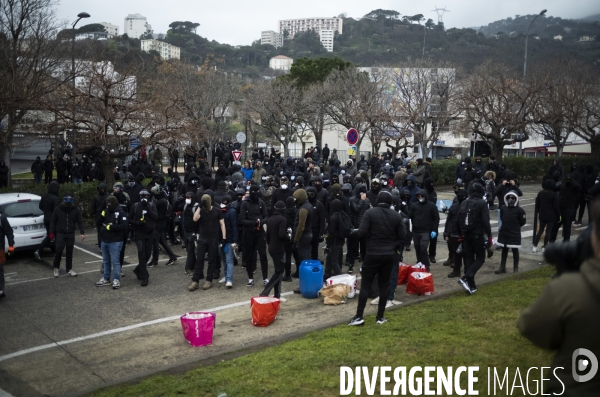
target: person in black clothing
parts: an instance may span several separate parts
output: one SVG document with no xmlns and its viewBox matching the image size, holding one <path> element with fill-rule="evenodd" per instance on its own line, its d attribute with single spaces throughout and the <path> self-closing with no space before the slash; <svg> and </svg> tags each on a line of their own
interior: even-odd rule
<svg viewBox="0 0 600 397">
<path fill-rule="evenodd" d="M 444 233 L 444 238 L 448 243 L 448 248 L 449 252 L 453 253 L 453 261 L 449 264 L 453 266 L 452 272 L 448 274 L 449 278 L 461 277 L 461 270 L 463 263 L 463 252 L 457 252 L 457 249 L 462 241 L 463 240 L 458 223 L 458 215 L 462 203 L 467 197 L 467 191 L 463 189 L 459 189 L 456 194 L 457 199 L 450 207 L 448 211 L 446 221 Z"/>
<path fill-rule="evenodd" d="M 147 269 L 147 263 L 150 258 L 153 242 L 153 232 L 155 228 L 155 223 L 158 218 L 156 207 L 154 203 L 150 202 L 150 193 L 145 189 L 140 192 L 140 202 L 133 205 L 129 212 L 129 222 L 133 224 L 135 228 L 135 238 L 138 254 L 138 264 L 133 271 L 141 282 L 141 286 L 147 286 L 149 281 L 149 275 Z"/>
<path fill-rule="evenodd" d="M 365 212 L 371 207 L 371 203 L 367 198 L 367 192 L 366 185 L 361 184 L 356 187 L 354 196 L 350 198 L 349 203 L 350 212 L 349 213 L 351 222 L 354 228 L 358 228 L 359 227 Z M 350 236 L 348 239 L 347 253 L 346 258 L 346 264 L 348 267 L 348 273 L 353 274 L 353 267 L 357 258 L 362 263 L 366 254 L 366 248 L 367 238 L 366 236 L 360 239 L 356 239 L 356 236 Z"/>
<path fill-rule="evenodd" d="M 39 156 L 37 156 L 31 167 L 31 172 L 33 173 L 34 177 L 34 182 L 37 183 L 41 183 L 42 181 L 42 175 L 44 171 L 44 167 Z M 3 161 L 2 164 L 4 165 Z"/>
<path fill-rule="evenodd" d="M 264 289 L 259 295 L 262 296 L 268 296 L 271 290 L 274 289 L 274 297 L 280 298 L 281 292 L 281 283 L 285 270 L 285 263 L 286 245 L 291 239 L 291 228 L 288 228 L 286 219 L 284 215 L 286 208 L 284 202 L 278 201 L 274 206 L 274 214 L 269 219 L 267 223 L 266 239 L 269 253 L 273 261 L 275 272 L 266 285 Z"/>
<path fill-rule="evenodd" d="M 120 278 L 122 274 L 122 259 L 120 259 L 120 254 L 124 245 L 123 236 L 126 235 L 128 227 L 127 214 L 123 209 L 115 196 L 109 196 L 106 201 L 106 208 L 96 220 L 97 227 L 100 231 L 101 237 L 101 245 L 103 261 L 102 267 L 103 271 L 103 277 L 94 285 L 99 286 L 110 285 L 111 268 L 112 268 L 113 278 L 112 286 L 114 290 L 120 288 Z"/>
<path fill-rule="evenodd" d="M 8 183 L 8 179 L 9 173 L 10 171 L 8 165 L 7 167 L 4 161 L 0 161 L 0 188 L 3 188 L 7 187 Z M 36 183 L 41 183 L 41 173 L 40 175 L 40 181 Z"/>
<path fill-rule="evenodd" d="M 72 176 L 72 182 L 76 184 L 78 184 L 82 183 L 83 174 L 84 172 L 82 167 L 79 163 L 75 162 L 71 170 Z"/>
<path fill-rule="evenodd" d="M 424 189 L 419 189 L 416 194 L 417 202 L 413 203 L 409 210 L 408 215 L 412 222 L 414 244 L 417 261 L 425 265 L 428 272 L 430 269 L 430 264 L 428 256 L 428 247 L 430 240 L 436 237 L 440 220 L 439 213 L 435 204 L 427 200 L 427 191 Z"/>
<path fill-rule="evenodd" d="M 498 230 L 500 231 L 502 227 L 502 220 L 500 215 L 500 211 L 501 207 L 505 205 L 504 196 L 510 191 L 514 191 L 517 193 L 518 197 L 522 197 L 522 192 L 519 187 L 519 183 L 516 176 L 511 170 L 505 169 L 503 172 L 503 177 L 500 182 L 497 186 L 494 193 L 498 198 Z"/>
<path fill-rule="evenodd" d="M 424 180 L 424 188 L 427 193 L 427 200 L 434 204 L 437 209 L 437 193 L 435 190 L 433 178 L 429 177 Z M 433 238 L 431 238 L 430 243 L 428 249 L 428 255 L 430 263 L 436 263 L 437 245 L 438 237 L 437 239 L 437 235 Z"/>
<path fill-rule="evenodd" d="M 343 206 L 340 200 L 334 199 L 331 204 L 331 212 L 328 224 L 327 237 L 326 241 L 327 245 L 325 252 L 326 254 L 326 265 L 324 273 L 324 280 L 334 275 L 339 275 L 343 272 L 341 268 L 343 257 L 343 248 L 346 240 L 340 236 L 340 217 L 349 216 L 343 211 Z"/>
<path fill-rule="evenodd" d="M 194 196 L 193 192 L 187 192 L 182 200 L 178 200 L 178 204 L 175 208 L 175 211 L 181 212 L 181 219 L 180 230 L 182 230 L 182 236 L 183 242 L 187 255 L 185 267 L 185 274 L 192 277 L 196 261 L 196 250 L 195 245 L 197 233 L 197 222 L 193 220 L 194 213 L 198 204 L 194 203 Z"/>
<path fill-rule="evenodd" d="M 48 186 L 47 193 L 43 195 L 39 203 L 39 208 L 44 214 L 44 225 L 46 229 L 47 235 L 34 252 L 36 260 L 41 260 L 40 255 L 44 248 L 50 245 L 51 241 L 50 236 L 50 222 L 55 209 L 60 205 L 59 196 L 58 198 L 60 186 L 57 182 L 53 181 Z"/>
<path fill-rule="evenodd" d="M 80 238 L 82 242 L 85 237 L 81 212 L 74 204 L 75 199 L 73 193 L 66 193 L 63 198 L 63 203 L 56 207 L 51 218 L 50 225 L 50 232 L 49 236 L 52 241 L 56 236 L 56 245 L 54 261 L 53 265 L 55 278 L 59 276 L 59 271 L 62 253 L 66 245 L 66 269 L 67 275 L 74 277 L 78 274 L 72 270 L 73 250 L 75 239 L 74 233 L 77 225 L 80 231 Z"/>
<path fill-rule="evenodd" d="M 107 190 L 107 185 L 104 183 L 99 183 L 97 189 L 98 193 L 94 195 L 91 205 L 90 212 L 90 217 L 93 219 L 97 219 L 100 215 L 100 213 L 104 210 L 106 198 L 108 197 Z M 97 244 L 99 248 L 100 245 L 100 234 L 98 229 Z"/>
<path fill-rule="evenodd" d="M 367 252 L 362 268 L 362 278 L 358 305 L 356 314 L 350 321 L 348 325 L 359 326 L 364 325 L 363 313 L 374 279 L 378 277 L 379 295 L 378 309 L 376 317 L 376 324 L 382 324 L 386 322 L 384 314 L 389 294 L 390 278 L 393 266 L 398 266 L 395 262 L 398 242 L 403 240 L 405 236 L 404 224 L 400 214 L 390 208 L 393 201 L 391 193 L 383 191 L 378 194 L 376 206 L 366 211 L 362 219 L 359 229 L 354 229 L 351 233 L 368 237 Z"/>
<path fill-rule="evenodd" d="M 218 250 L 219 244 L 223 244 L 226 239 L 226 232 L 223 213 L 218 207 L 212 205 L 212 199 L 208 194 L 204 194 L 201 198 L 200 204 L 196 209 L 193 218 L 198 224 L 197 252 L 196 257 L 197 261 L 195 266 L 191 284 L 188 288 L 190 292 L 198 289 L 200 280 L 204 278 L 204 261 L 205 255 L 208 255 L 208 267 L 206 277 L 206 281 L 203 286 L 203 291 L 211 288 L 213 280 L 219 278 L 219 272 L 220 266 Z"/>
<path fill-rule="evenodd" d="M 468 198 L 464 200 L 459 211 L 459 229 L 460 233 L 463 237 L 463 255 L 465 267 L 465 275 L 457 281 L 469 295 L 473 295 L 477 290 L 474 278 L 477 272 L 485 262 L 485 250 L 484 233 L 488 238 L 488 246 L 491 247 L 493 241 L 487 204 L 483 199 L 484 189 L 482 185 L 476 183 L 469 185 Z M 468 212 L 468 207 L 472 207 L 472 219 L 467 218 L 470 223 L 464 228 L 460 221 L 462 213 Z"/>
<path fill-rule="evenodd" d="M 562 235 L 563 237 L 563 242 L 570 241 L 572 223 L 575 218 L 577 205 L 579 200 L 579 194 L 581 186 L 575 179 L 568 175 L 564 180 L 559 195 L 559 207 L 561 215 L 561 219 L 557 222 L 553 226 L 549 242 L 553 244 L 556 240 L 560 227 L 563 227 Z"/>
<path fill-rule="evenodd" d="M 44 183 L 47 184 L 51 182 L 52 180 L 52 176 L 54 168 L 54 165 L 51 156 L 47 156 L 47 157 L 43 164 L 44 174 Z"/>
<path fill-rule="evenodd" d="M 501 215 L 504 226 L 498 235 L 498 245 L 502 247 L 502 251 L 500 268 L 494 272 L 498 274 L 506 273 L 506 263 L 508 255 L 508 250 L 512 248 L 513 258 L 513 273 L 518 272 L 519 254 L 519 249 L 521 245 L 521 227 L 523 227 L 526 221 L 524 208 L 518 206 L 518 196 L 514 191 L 510 191 L 505 196 L 504 200 L 506 205 L 501 208 Z"/>
<path fill-rule="evenodd" d="M 330 150 L 327 143 L 325 145 L 322 151 L 323 161 L 323 163 L 327 163 L 330 154 Z"/>
<path fill-rule="evenodd" d="M 292 243 L 290 239 L 285 245 L 285 274 L 281 281 L 292 282 L 291 272 L 292 256 L 293 256 L 297 263 L 297 252 L 292 251 Z M 287 227 L 293 230 L 294 224 L 295 219 L 297 214 L 297 209 L 295 203 L 294 197 L 291 196 L 286 199 L 285 205 L 286 207 L 284 215 L 287 223 Z"/>
<path fill-rule="evenodd" d="M 308 195 L 304 189 L 299 189 L 294 192 L 293 196 L 295 200 L 295 204 L 298 209 L 294 223 L 294 233 L 292 249 L 293 251 L 297 252 L 296 263 L 297 268 L 294 276 L 299 276 L 299 268 L 303 261 L 310 260 L 312 235 L 312 227 L 314 216 L 314 212 L 313 207 L 308 200 Z M 300 293 L 300 288 L 294 289 L 294 293 Z"/>
<path fill-rule="evenodd" d="M 590 212 L 591 197 L 589 194 L 590 189 L 592 189 L 596 181 L 597 173 L 594 173 L 594 166 L 590 164 L 586 166 L 585 173 L 582 178 L 581 183 L 581 187 L 579 205 L 579 214 L 577 218 L 577 221 L 572 224 L 575 226 L 582 226 L 583 216 L 587 206 L 588 212 L 588 224 L 592 223 L 591 222 L 591 210 Z"/>
<path fill-rule="evenodd" d="M 239 208 L 238 215 L 238 222 L 243 228 L 243 247 L 242 260 L 245 265 L 249 280 L 247 286 L 250 287 L 254 286 L 253 267 L 253 253 L 257 250 L 260 257 L 263 284 L 267 286 L 268 280 L 268 262 L 266 254 L 266 241 L 265 232 L 263 226 L 268 220 L 268 215 L 266 206 L 260 196 L 260 187 L 256 185 L 251 185 L 249 192 L 249 196 L 243 200 Z"/>
<path fill-rule="evenodd" d="M 172 211 L 169 207 L 168 199 L 165 193 L 161 190 L 159 186 L 154 186 L 151 190 L 151 192 L 154 197 L 158 217 L 156 221 L 156 228 L 154 229 L 153 236 L 154 240 L 153 245 L 152 259 L 148 262 L 148 267 L 153 267 L 158 265 L 159 251 L 159 244 L 163 247 L 164 252 L 169 256 L 169 261 L 165 264 L 168 266 L 172 265 L 177 261 L 177 257 L 167 243 L 165 237 L 166 225 L 170 218 Z"/>
<path fill-rule="evenodd" d="M 553 227 L 560 217 L 560 211 L 558 203 L 558 196 L 554 189 L 555 184 L 553 180 L 547 179 L 542 183 L 543 190 L 538 193 L 535 203 L 535 213 L 538 214 L 539 226 L 537 233 L 534 235 L 533 244 L 533 252 L 537 252 L 537 246 L 542 234 L 546 231 L 542 250 L 542 254 L 545 250 L 545 248 L 548 244 Z"/>
<path fill-rule="evenodd" d="M 311 254 L 310 258 L 314 260 L 318 260 L 318 253 L 319 243 L 323 241 L 323 236 L 325 231 L 326 217 L 325 209 L 322 203 L 317 198 L 317 192 L 315 187 L 308 187 L 306 190 L 309 202 L 313 207 L 312 233 L 311 248 Z"/>
<path fill-rule="evenodd" d="M 5 237 L 8 241 L 8 252 L 9 254 L 14 252 L 14 235 L 13 230 L 9 222 L 4 214 L 0 213 L 0 251 L 5 251 Z M 0 264 L 0 298 L 4 298 L 6 296 L 5 291 L 5 287 L 4 266 L 5 258 Z"/>
</svg>

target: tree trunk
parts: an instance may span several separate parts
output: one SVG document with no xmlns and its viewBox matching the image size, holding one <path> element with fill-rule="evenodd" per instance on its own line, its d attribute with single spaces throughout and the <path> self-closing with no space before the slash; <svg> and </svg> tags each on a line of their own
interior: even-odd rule
<svg viewBox="0 0 600 397">
<path fill-rule="evenodd" d="M 288 143 L 287 140 L 281 145 L 283 145 L 284 151 L 284 157 L 286 160 L 289 155 L 289 141 Z"/>
<path fill-rule="evenodd" d="M 324 125 L 324 115 L 320 113 L 317 123 L 317 130 L 312 132 L 315 134 L 315 138 L 316 142 L 321 150 L 322 150 L 323 147 L 322 142 L 323 131 Z"/>
<path fill-rule="evenodd" d="M 100 155 L 100 159 L 105 177 L 105 182 L 109 190 L 111 189 L 115 182 L 114 175 L 114 162 L 109 153 L 105 152 Z"/>
<path fill-rule="evenodd" d="M 563 155 L 564 147 L 565 146 L 561 143 L 557 143 L 557 152 L 556 156 L 559 157 Z"/>
<path fill-rule="evenodd" d="M 421 156 L 424 160 L 427 156 L 428 158 L 428 153 L 427 142 L 425 141 L 421 141 L 420 144 L 421 154 Z"/>
<path fill-rule="evenodd" d="M 498 142 L 494 141 L 493 140 L 491 150 L 491 154 L 495 155 L 496 156 L 496 160 L 498 161 L 502 159 L 503 151 L 503 146 L 502 142 Z M 472 156 L 476 155 L 472 152 Z"/>
<path fill-rule="evenodd" d="M 590 142 L 591 148 L 591 155 L 595 157 L 596 159 L 600 160 L 600 143 L 596 140 L 592 141 L 594 142 Z"/>
<path fill-rule="evenodd" d="M 301 157 L 304 157 L 305 153 L 306 148 L 305 150 L 306 143 L 305 142 L 301 140 L 302 148 L 301 153 Z"/>
</svg>

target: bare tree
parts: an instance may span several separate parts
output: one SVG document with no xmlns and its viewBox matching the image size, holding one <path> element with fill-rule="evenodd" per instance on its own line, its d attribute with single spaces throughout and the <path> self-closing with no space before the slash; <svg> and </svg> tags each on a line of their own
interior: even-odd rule
<svg viewBox="0 0 600 397">
<path fill-rule="evenodd" d="M 55 0 L 1 0 L 0 5 L 0 119 L 4 124 L 4 128 L 0 130 L 0 156 L 10 168 L 11 149 L 15 143 L 13 138 L 20 124 L 29 111 L 41 109 L 42 98 L 70 79 L 70 75 L 60 75 L 55 72 L 63 65 L 60 43 L 53 39 L 62 26 L 56 21 L 54 12 Z"/>
<path fill-rule="evenodd" d="M 575 79 L 571 80 L 572 90 L 580 94 L 575 106 L 569 109 L 568 114 L 569 123 L 574 123 L 576 128 L 575 133 L 590 144 L 592 155 L 600 159 L 600 77 L 597 71 L 586 65 L 579 65 Z"/>
<path fill-rule="evenodd" d="M 491 151 L 499 160 L 502 156 L 503 148 L 506 144 L 528 140 L 529 134 L 528 127 L 531 123 L 533 113 L 540 88 L 533 78 L 524 79 L 514 70 L 501 63 L 488 61 L 476 68 L 473 73 L 464 80 L 462 90 L 460 94 L 460 106 L 463 118 L 463 127 L 479 134 L 491 147 Z"/>
</svg>

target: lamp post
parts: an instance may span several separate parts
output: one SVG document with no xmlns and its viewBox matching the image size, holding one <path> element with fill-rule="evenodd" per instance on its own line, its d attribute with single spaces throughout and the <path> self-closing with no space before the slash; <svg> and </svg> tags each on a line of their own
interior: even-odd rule
<svg viewBox="0 0 600 397">
<path fill-rule="evenodd" d="M 535 21 L 538 17 L 544 15 L 547 11 L 547 9 L 543 9 L 532 21 L 527 31 L 526 36 L 525 46 L 524 65 L 524 77 L 526 76 L 527 58 L 528 35 L 531 27 Z"/>
<path fill-rule="evenodd" d="M 72 41 L 72 73 L 73 89 L 76 90 L 75 62 L 75 28 L 78 22 L 83 18 L 89 18 L 91 15 L 85 12 L 78 13 L 78 18 L 72 25 L 72 30 L 73 34 Z M 76 129 L 75 112 L 76 114 L 75 105 L 75 96 L 73 102 L 72 114 L 73 124 L 73 129 L 72 127 L 73 135 L 73 150 L 72 157 L 76 160 Z"/>
</svg>

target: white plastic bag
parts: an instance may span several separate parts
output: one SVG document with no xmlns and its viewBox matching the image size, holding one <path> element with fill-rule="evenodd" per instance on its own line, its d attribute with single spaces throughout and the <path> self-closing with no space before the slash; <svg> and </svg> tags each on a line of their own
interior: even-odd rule
<svg viewBox="0 0 600 397">
<path fill-rule="evenodd" d="M 333 276 L 326 280 L 326 285 L 328 286 L 336 284 L 345 284 L 350 286 L 350 291 L 348 294 L 348 298 L 354 298 L 356 294 L 356 287 L 357 279 L 356 275 L 342 274 L 341 275 Z"/>
</svg>

